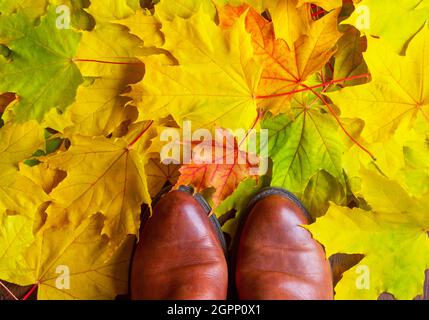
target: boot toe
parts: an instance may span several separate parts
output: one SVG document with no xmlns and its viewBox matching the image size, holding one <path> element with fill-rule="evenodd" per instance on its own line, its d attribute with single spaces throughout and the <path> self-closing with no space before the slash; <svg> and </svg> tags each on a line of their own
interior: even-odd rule
<svg viewBox="0 0 429 320">
<path fill-rule="evenodd" d="M 279 299 L 283 300 L 308 299 L 332 299 L 333 291 L 331 271 L 323 249 L 319 243 L 314 240 L 309 232 L 301 226 L 309 223 L 309 218 L 301 205 L 295 201 L 279 195 L 272 195 L 259 200 L 250 211 L 241 233 L 237 252 L 236 273 L 236 285 L 239 297 L 243 299 Z"/>
<path fill-rule="evenodd" d="M 227 288 L 227 271 L 226 262 L 223 250 L 204 209 L 190 194 L 179 191 L 172 191 L 161 199 L 154 209 L 153 215 L 145 225 L 133 259 L 131 286 L 132 299 L 164 299 L 168 300 L 205 299 L 225 299 Z"/>
</svg>

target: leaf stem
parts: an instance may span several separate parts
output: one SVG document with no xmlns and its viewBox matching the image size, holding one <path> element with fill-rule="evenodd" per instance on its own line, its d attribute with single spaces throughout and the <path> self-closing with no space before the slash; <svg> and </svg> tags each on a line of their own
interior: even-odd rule
<svg viewBox="0 0 429 320">
<path fill-rule="evenodd" d="M 362 75 L 358 75 L 345 78 L 341 79 L 336 79 L 332 80 L 316 85 L 310 87 L 306 86 L 305 87 L 304 89 L 299 89 L 284 93 L 274 94 L 271 95 L 255 96 L 255 99 L 266 99 L 285 96 L 294 94 L 307 91 L 318 88 L 342 82 L 347 81 L 364 78 L 367 78 L 371 75 L 367 74 L 360 74 Z M 301 81 L 300 83 L 296 83 L 299 85 L 302 85 Z"/>
<path fill-rule="evenodd" d="M 150 128 L 153 125 L 154 121 L 150 121 L 148 125 L 128 146 L 129 149 L 133 147 L 143 136 Z"/>
<path fill-rule="evenodd" d="M 9 288 L 1 281 L 0 282 L 0 286 L 2 286 L 5 291 L 15 300 L 19 300 Z"/>
<path fill-rule="evenodd" d="M 248 137 L 252 130 L 256 128 L 257 124 L 258 124 L 265 114 L 262 110 L 258 110 L 257 118 L 254 121 L 251 127 L 247 132 L 245 136 L 242 140 L 238 145 L 238 148 L 240 148 L 244 142 Z"/>
<path fill-rule="evenodd" d="M 72 60 L 75 62 L 87 62 L 104 64 L 121 65 L 143 65 L 143 62 L 118 62 L 102 60 L 86 59 L 85 59 L 76 58 Z"/>
<path fill-rule="evenodd" d="M 23 300 L 27 300 L 33 293 L 38 287 L 39 286 L 39 282 L 35 282 L 37 283 L 32 286 L 32 287 L 22 299 Z"/>
</svg>

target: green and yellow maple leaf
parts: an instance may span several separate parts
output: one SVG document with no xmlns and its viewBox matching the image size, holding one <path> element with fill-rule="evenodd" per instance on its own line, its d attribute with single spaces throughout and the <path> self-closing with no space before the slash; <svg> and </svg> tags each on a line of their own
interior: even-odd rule
<svg viewBox="0 0 429 320">
<path fill-rule="evenodd" d="M 341 139 L 339 127 L 334 117 L 325 110 L 316 96 L 306 93 L 295 94 L 292 104 L 293 120 L 284 114 L 273 118 L 264 120 L 262 127 L 269 130 L 269 152 L 273 162 L 273 173 L 271 185 L 279 187 L 283 187 L 301 196 L 311 177 L 322 169 L 329 173 L 344 185 L 344 180 L 342 166 L 342 155 L 346 148 Z"/>
<path fill-rule="evenodd" d="M 369 76 L 368 68 L 364 59 L 363 53 L 366 49 L 366 38 L 362 36 L 358 30 L 351 26 L 342 26 L 343 35 L 337 43 L 338 49 L 334 56 L 334 70 L 332 74 L 332 80 L 347 79 L 341 86 L 349 86 L 363 84 L 368 82 Z"/>
<path fill-rule="evenodd" d="M 72 30 L 60 29 L 55 25 L 57 17 L 55 11 L 52 7 L 46 16 L 42 17 L 41 23 L 35 27 L 24 14 L 16 14 L 12 19 L 0 19 L 1 37 L 11 35 L 13 40 L 7 44 L 12 52 L 9 60 L 0 55 L 0 92 L 14 92 L 19 96 L 19 100 L 13 107 L 16 121 L 22 122 L 32 119 L 42 120 L 45 114 L 51 109 L 56 108 L 63 111 L 74 101 L 77 88 L 83 82 L 82 77 L 77 67 L 73 61 L 81 35 Z"/>
<path fill-rule="evenodd" d="M 427 233 L 429 229 L 429 218 L 428 214 L 429 204 L 426 197 L 422 198 L 414 198 L 407 194 L 399 184 L 384 177 L 374 172 L 364 171 L 362 175 L 363 183 L 362 190 L 366 200 L 371 207 L 371 212 L 356 208 L 352 209 L 332 205 L 327 214 L 308 228 L 316 239 L 324 245 L 328 256 L 336 253 L 361 254 L 365 256 L 358 265 L 344 273 L 342 278 L 335 288 L 337 299 L 377 299 L 380 294 L 384 292 L 392 293 L 396 299 L 412 299 L 421 293 L 426 269 L 429 265 L 429 241 Z M 363 276 L 362 272 L 368 273 Z"/>
<path fill-rule="evenodd" d="M 344 186 L 339 180 L 324 170 L 320 170 L 311 177 L 301 197 L 301 199 L 306 209 L 313 219 L 325 215 L 329 207 L 329 203 L 332 202 L 341 205 L 346 205 L 346 194 Z"/>
<path fill-rule="evenodd" d="M 215 213 L 219 219 L 222 219 L 222 216 L 234 210 L 234 217 L 226 221 L 221 229 L 232 237 L 233 239 L 236 234 L 242 216 L 248 208 L 249 203 L 252 197 L 258 193 L 263 187 L 267 187 L 269 184 L 269 180 L 268 176 L 263 176 L 259 179 L 259 183 L 253 179 L 246 179 L 240 183 L 234 192 L 228 197 L 218 206 L 215 209 Z"/>
</svg>

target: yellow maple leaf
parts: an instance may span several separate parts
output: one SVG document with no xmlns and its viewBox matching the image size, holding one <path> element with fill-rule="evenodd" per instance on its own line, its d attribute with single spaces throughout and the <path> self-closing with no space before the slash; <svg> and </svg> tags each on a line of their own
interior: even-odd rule
<svg viewBox="0 0 429 320">
<path fill-rule="evenodd" d="M 155 16 L 151 15 L 147 10 L 141 9 L 136 11 L 136 13 L 128 18 L 115 21 L 115 23 L 127 26 L 132 34 L 136 35 L 143 40 L 146 47 L 161 47 L 164 42 L 163 36 L 160 30 L 162 25 Z"/>
<path fill-rule="evenodd" d="M 44 148 L 44 142 L 43 129 L 34 121 L 30 121 L 21 125 L 11 124 L 6 124 L 0 131 L 0 215 L 6 211 L 10 211 L 19 214 L 31 216 L 40 204 L 48 200 L 46 195 L 41 188 L 29 179 L 19 173 L 19 163 L 31 157 L 36 150 Z"/>
<path fill-rule="evenodd" d="M 429 65 L 426 60 L 429 49 L 429 28 L 423 28 L 410 44 L 406 56 L 400 56 L 390 50 L 388 46 L 380 39 L 368 38 L 368 50 L 364 55 L 372 76 L 372 81 L 364 85 L 352 87 L 348 87 L 336 92 L 328 93 L 328 95 L 341 110 L 342 116 L 360 118 L 364 120 L 366 124 L 362 136 L 370 142 L 384 141 L 392 136 L 402 122 L 412 126 L 417 115 L 421 115 L 429 122 L 429 82 L 427 78 L 429 74 Z"/>
<path fill-rule="evenodd" d="M 67 117 L 69 114 L 72 125 L 72 131 L 86 136 L 106 136 L 111 133 L 123 122 L 129 120 L 135 120 L 136 114 L 135 108 L 128 104 L 130 99 L 120 94 L 124 89 L 124 85 L 114 79 L 109 79 L 103 78 L 94 80 L 94 83 L 88 86 L 81 86 L 78 90 L 76 100 L 67 110 L 64 116 Z"/>
<path fill-rule="evenodd" d="M 377 156 L 377 161 L 375 162 L 366 155 L 358 150 L 357 146 L 353 146 L 349 151 L 344 154 L 343 168 L 347 174 L 351 190 L 354 194 L 359 195 L 361 192 L 361 181 L 360 177 L 362 168 L 379 171 L 391 179 L 395 179 L 405 189 L 412 195 L 416 196 L 420 196 L 426 193 L 429 189 L 429 164 L 426 160 L 429 156 L 429 146 L 427 142 L 429 137 L 429 124 L 421 114 L 416 117 L 413 127 L 410 130 L 408 123 L 401 123 L 398 127 L 393 135 L 386 141 L 382 141 L 369 144 L 367 145 Z"/>
<path fill-rule="evenodd" d="M 37 296 L 39 300 L 78 299 L 114 299 L 116 295 L 126 293 L 128 289 L 128 271 L 133 242 L 133 237 L 126 237 L 120 244 L 117 250 L 112 254 L 109 247 L 109 239 L 100 234 L 103 227 L 104 218 L 100 213 L 83 221 L 79 226 L 75 227 L 71 224 L 67 224 L 54 228 L 45 228 L 35 236 L 32 243 L 24 249 L 18 247 L 26 241 L 32 234 L 29 229 L 31 223 L 18 221 L 14 221 L 18 217 L 9 217 L 5 219 L 11 219 L 6 226 L 9 230 L 9 234 L 5 234 L 12 245 L 12 249 L 6 252 L 13 254 L 11 261 L 0 269 L 0 276 L 3 280 L 23 286 L 34 285 L 38 290 Z M 9 244 L 2 242 L 1 246 Z M 3 224 L 0 230 L 5 228 Z"/>
<path fill-rule="evenodd" d="M 180 165 L 171 164 L 167 165 L 163 164 L 160 159 L 155 157 L 155 158 L 150 159 L 145 167 L 147 174 L 148 188 L 150 193 L 152 197 L 155 197 L 162 189 L 167 182 L 172 185 L 176 184 L 178 178 L 180 174 L 179 171 Z"/>
<path fill-rule="evenodd" d="M 121 19 L 124 19 L 132 15 L 133 15 L 139 4 L 139 0 L 91 0 L 91 4 L 87 10 L 97 21 L 109 21 Z"/>
<path fill-rule="evenodd" d="M 377 299 L 381 293 L 386 292 L 393 294 L 396 299 L 412 299 L 421 293 L 425 276 L 425 271 L 429 264 L 429 240 L 427 234 L 429 227 L 429 204 L 427 197 L 413 198 L 396 182 L 388 179 L 375 172 L 362 171 L 363 193 L 372 210 L 368 211 L 357 208 L 353 209 L 331 205 L 328 213 L 314 224 L 308 227 L 314 237 L 324 245 L 328 256 L 336 253 L 361 254 L 365 256 L 356 266 L 345 272 L 335 289 L 337 299 Z"/>
<path fill-rule="evenodd" d="M 144 151 L 147 142 L 143 136 L 147 129 L 148 124 L 140 124 L 124 138 L 110 139 L 102 137 L 94 138 L 77 135 L 70 136 L 71 146 L 69 150 L 41 159 L 52 167 L 67 172 L 67 177 L 50 193 L 54 203 L 47 209 L 48 219 L 48 225 L 60 226 L 70 220 L 74 225 L 78 225 L 89 216 L 101 212 L 106 218 L 102 232 L 110 237 L 113 245 L 120 243 L 127 234 L 138 234 L 140 219 L 140 207 L 143 202 L 150 204 L 151 200 L 147 186 L 145 167 L 147 161 Z"/>
<path fill-rule="evenodd" d="M 143 74 L 143 63 L 136 57 L 142 53 L 141 49 L 143 42 L 137 36 L 130 34 L 128 28 L 122 25 L 110 23 L 100 23 L 95 30 L 83 32 L 79 47 L 74 60 L 77 64 L 83 76 L 100 78 L 115 79 L 121 84 L 125 85 L 139 81 Z"/>
<path fill-rule="evenodd" d="M 298 0 L 283 0 L 279 1 L 275 0 L 266 0 L 265 6 L 269 11 L 271 15 L 277 39 L 280 38 L 287 42 L 289 47 L 292 47 L 299 38 L 301 36 L 309 33 L 312 21 L 309 9 L 305 6 L 298 6 Z"/>
<path fill-rule="evenodd" d="M 207 127 L 218 126 L 232 128 L 250 128 L 257 117 L 257 109 L 254 97 L 259 79 L 261 66 L 253 60 L 253 51 L 249 35 L 244 28 L 244 21 L 239 22 L 231 29 L 223 30 L 215 24 L 209 15 L 201 10 L 188 19 L 176 18 L 171 21 L 161 19 L 166 40 L 163 48 L 171 52 L 178 61 L 180 65 L 171 66 L 158 62 L 157 57 L 143 59 L 146 63 L 146 73 L 142 82 L 134 86 L 131 95 L 139 107 L 141 119 L 160 119 L 171 114 L 179 125 L 184 120 L 192 120 L 196 127 Z"/>
</svg>

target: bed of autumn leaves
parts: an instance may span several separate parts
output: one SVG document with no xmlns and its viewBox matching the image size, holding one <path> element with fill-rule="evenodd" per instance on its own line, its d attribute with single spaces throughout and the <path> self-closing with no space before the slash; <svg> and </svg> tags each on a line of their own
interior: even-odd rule
<svg viewBox="0 0 429 320">
<path fill-rule="evenodd" d="M 429 0 L 264 0 L 163 0 L 159 1 L 115 0 L 0 0 L 0 280 L 22 286 L 32 286 L 39 299 L 111 299 L 128 291 L 128 270 L 133 244 L 140 227 L 141 204 L 149 204 L 165 184 L 191 184 L 212 202 L 215 213 L 222 218 L 240 215 L 250 197 L 265 185 L 284 187 L 299 196 L 317 221 L 308 228 L 330 255 L 337 253 L 362 254 L 364 259 L 344 273 L 335 290 L 337 299 L 375 299 L 384 291 L 400 299 L 411 299 L 421 293 L 425 270 L 429 267 L 429 30 Z M 247 164 L 211 165 L 207 164 L 163 165 L 160 160 L 160 132 L 167 127 L 181 127 L 184 120 L 191 120 L 194 128 L 269 129 L 270 172 L 262 177 L 249 176 Z M 71 29 L 57 28 L 58 5 L 67 5 L 71 12 Z M 70 268 L 70 288 L 65 291 L 56 287 L 58 265 Z M 355 26 L 360 14 L 354 7 L 365 5 L 371 15 L 368 29 L 359 31 Z M 362 265 L 370 271 L 370 285 L 362 289 L 355 283 Z M 224 225 L 224 230 L 232 236 L 238 220 L 231 218 Z M 243 145 L 235 143 L 234 152 Z"/>
</svg>

